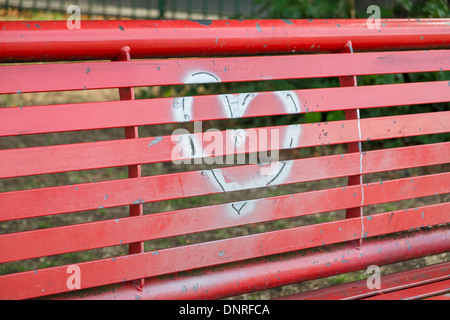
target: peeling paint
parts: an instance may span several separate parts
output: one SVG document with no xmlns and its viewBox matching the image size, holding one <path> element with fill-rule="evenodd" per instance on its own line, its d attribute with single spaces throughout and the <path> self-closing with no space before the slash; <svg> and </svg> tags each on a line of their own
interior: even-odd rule
<svg viewBox="0 0 450 320">
<path fill-rule="evenodd" d="M 152 146 L 157 144 L 162 141 L 163 138 L 160 135 L 159 137 L 155 137 L 154 140 L 152 140 L 148 146 L 149 149 Z"/>
<path fill-rule="evenodd" d="M 203 26 L 205 26 L 209 27 L 212 23 L 214 21 L 210 20 L 189 20 L 189 21 L 198 23 L 199 24 Z"/>
<path fill-rule="evenodd" d="M 258 32 L 262 33 L 261 27 L 259 25 L 257 21 L 256 23 L 256 27 L 258 31 Z"/>
</svg>

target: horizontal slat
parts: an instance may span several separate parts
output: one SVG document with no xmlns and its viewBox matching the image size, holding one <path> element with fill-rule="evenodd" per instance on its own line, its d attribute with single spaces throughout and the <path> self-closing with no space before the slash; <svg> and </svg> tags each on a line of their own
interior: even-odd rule
<svg viewBox="0 0 450 320">
<path fill-rule="evenodd" d="M 450 217 L 447 213 L 450 209 L 450 202 L 426 207 L 421 207 L 417 210 L 403 210 L 373 215 L 363 219 L 357 218 L 347 219 L 309 226 L 299 227 L 277 231 L 178 247 L 131 255 L 86 262 L 77 264 L 82 275 L 81 288 L 87 288 L 105 284 L 121 282 L 125 279 L 129 280 L 160 275 L 254 258 L 319 246 L 360 238 L 362 234 L 367 237 L 419 228 L 424 225 L 432 225 L 446 221 L 450 223 Z M 7 275 L 0 277 L 0 288 L 9 288 L 0 292 L 0 298 L 4 299 L 9 295 L 17 297 L 52 294 L 67 291 L 67 266 L 56 267 Z M 27 289 L 25 293 L 22 289 L 25 283 Z M 347 261 L 342 257 L 342 264 Z"/>
<path fill-rule="evenodd" d="M 421 299 L 435 295 L 443 294 L 449 292 L 450 292 L 450 280 L 443 280 L 424 285 L 401 290 L 366 298 L 363 300 L 414 300 Z"/>
<path fill-rule="evenodd" d="M 41 216 L 60 213 L 111 207 L 156 201 L 257 188 L 354 175 L 448 163 L 450 159 L 450 142 L 392 149 L 371 151 L 361 154 L 357 153 L 301 159 L 272 163 L 272 167 L 256 165 L 248 165 L 209 170 L 195 171 L 137 178 L 107 181 L 66 186 L 62 186 L 0 193 L 0 221 Z"/>
<path fill-rule="evenodd" d="M 232 118 L 277 115 L 294 113 L 323 112 L 339 110 L 359 109 L 444 102 L 450 101 L 450 95 L 447 81 L 437 81 L 434 82 L 396 84 L 350 87 L 327 88 L 286 91 L 203 96 L 176 98 L 165 98 L 125 101 L 118 101 L 22 107 L 0 108 L 0 136 L 18 135 L 133 126 Z"/>
<path fill-rule="evenodd" d="M 323 190 L 231 203 L 140 216 L 61 227 L 36 230 L 32 231 L 0 235 L 0 263 L 44 256 L 91 249 L 154 239 L 241 225 L 294 217 L 317 213 L 395 201 L 428 196 L 445 193 L 450 189 L 450 173 L 441 174 L 373 183 L 362 186 L 352 186 Z M 364 200 L 361 204 L 362 187 L 364 191 Z"/>
<path fill-rule="evenodd" d="M 378 237 L 364 239 L 363 244 L 356 250 L 353 242 L 342 243 L 328 246 L 324 249 L 316 249 L 304 250 L 221 265 L 150 278 L 146 278 L 144 290 L 138 293 L 132 281 L 97 288 L 74 291 L 51 298 L 62 299 L 85 299 L 134 300 L 138 299 L 192 300 L 219 299 L 296 283 L 367 269 L 367 267 L 374 264 L 380 266 L 406 260 L 444 253 L 450 250 L 450 241 L 444 242 L 448 237 L 449 226 L 422 229 L 409 232 L 404 232 Z M 342 263 L 343 256 L 348 261 Z"/>
<path fill-rule="evenodd" d="M 427 298 L 424 299 L 428 300 L 450 300 L 450 293 L 445 293 L 447 294 L 438 295 Z"/>
<path fill-rule="evenodd" d="M 450 262 L 441 263 L 410 270 L 388 274 L 383 274 L 380 288 L 375 288 L 371 289 L 367 287 L 367 279 L 355 281 L 323 288 L 282 297 L 277 300 L 354 300 L 372 296 L 376 294 L 381 295 L 380 297 L 389 292 L 426 284 L 437 281 L 445 280 L 450 278 Z"/>
<path fill-rule="evenodd" d="M 186 135 L 182 138 L 174 136 L 169 136 L 64 145 L 16 149 L 0 150 L 0 178 L 7 178 L 21 176 L 132 165 L 137 164 L 215 157 L 222 157 L 226 155 L 261 152 L 265 152 L 269 150 L 278 150 L 362 141 L 404 137 L 420 135 L 442 133 L 450 131 L 450 111 L 408 115 L 319 123 L 270 127 L 240 130 L 230 130 L 218 132 L 190 133 L 185 129 Z"/>
<path fill-rule="evenodd" d="M 381 53 L 373 52 L 366 53 L 276 56 L 190 59 L 166 60 L 95 62 L 82 63 L 2 66 L 0 68 L 3 77 L 9 80 L 0 82 L 0 94 L 9 93 L 94 89 L 182 84 L 268 80 L 298 78 L 329 77 L 341 76 L 415 72 L 430 72 L 450 69 L 450 59 L 449 50 L 429 50 Z"/>
</svg>

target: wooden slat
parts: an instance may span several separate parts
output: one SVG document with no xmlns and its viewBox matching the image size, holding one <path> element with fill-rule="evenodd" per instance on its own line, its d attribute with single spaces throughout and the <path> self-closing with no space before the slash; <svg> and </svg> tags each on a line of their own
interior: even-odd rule
<svg viewBox="0 0 450 320">
<path fill-rule="evenodd" d="M 336 210 L 340 210 L 362 204 L 360 200 L 362 191 L 361 185 L 335 188 L 260 199 L 166 212 L 142 216 L 87 223 L 83 224 L 0 235 L 0 263 L 104 247 L 174 236 L 195 232 L 199 232 L 279 219 L 283 219 Z M 372 183 L 363 186 L 364 190 L 364 201 L 362 205 L 369 205 L 435 195 L 445 193 L 450 189 L 450 173 L 432 175 Z M 12 248 L 11 243 L 15 244 Z"/>
<path fill-rule="evenodd" d="M 450 142 L 432 144 L 366 152 L 362 154 L 357 153 L 301 159 L 273 163 L 271 169 L 267 166 L 249 165 L 207 170 L 168 174 L 138 178 L 107 181 L 66 186 L 62 186 L 0 193 L 0 221 L 33 217 L 69 212 L 126 205 L 195 196 L 235 191 L 316 180 L 343 177 L 359 173 L 363 174 L 447 163 L 450 161 Z"/>
<path fill-rule="evenodd" d="M 127 101 L 119 101 L 67 104 L 58 105 L 0 108 L 0 136 L 20 135 L 55 132 L 135 126 L 206 120 L 277 115 L 293 113 L 324 112 L 339 110 L 363 109 L 368 108 L 445 102 L 450 101 L 450 93 L 448 89 L 448 81 L 438 81 L 434 82 L 379 85 L 344 88 L 331 88 L 309 89 L 288 91 L 251 93 L 173 98 L 164 98 Z M 190 105 L 192 109 L 187 120 L 181 108 L 182 104 Z M 233 104 L 234 112 L 230 112 L 231 103 L 245 103 L 240 107 Z M 298 104 L 291 97 L 297 100 Z"/>
<path fill-rule="evenodd" d="M 259 257 L 346 241 L 360 238 L 363 230 L 365 238 L 379 235 L 419 228 L 423 225 L 432 225 L 444 222 L 450 222 L 450 217 L 447 213 L 450 209 L 450 203 L 444 203 L 420 208 L 416 210 L 402 210 L 373 215 L 365 217 L 363 222 L 360 218 L 352 218 L 315 225 L 298 227 L 234 238 L 177 247 L 138 254 L 104 259 L 77 264 L 83 278 L 81 282 L 82 289 L 101 285 L 154 276 Z M 59 266 L 50 268 L 5 275 L 0 277 L 0 288 L 8 288 L 8 290 L 0 290 L 0 299 L 11 297 L 17 299 L 52 294 L 67 291 L 67 266 Z M 347 261 L 342 257 L 342 264 Z"/>
<path fill-rule="evenodd" d="M 359 75 L 450 70 L 449 50 L 434 50 L 432 51 L 412 51 L 381 53 L 374 52 L 349 54 L 296 55 L 269 57 L 248 57 L 159 60 L 75 63 L 63 64 L 23 65 L 3 66 L 0 69 L 3 77 L 9 80 L 0 82 L 0 94 L 7 93 L 94 89 L 163 85 L 171 85 L 192 83 L 230 82 L 297 78 L 330 77 L 352 75 Z"/>
<path fill-rule="evenodd" d="M 187 135 L 183 139 L 184 143 L 174 136 L 169 136 L 124 140 L 85 143 L 66 145 L 0 150 L 0 178 L 7 178 L 21 176 L 82 170 L 189 159 L 214 157 L 221 157 L 227 155 L 259 152 L 344 143 L 359 141 L 374 140 L 450 132 L 450 111 L 429 113 L 331 122 L 258 128 L 234 131 L 209 132 Z M 235 140 L 237 135 L 244 138 L 240 146 L 235 146 Z M 271 135 L 277 134 L 277 145 L 273 142 Z"/>
</svg>

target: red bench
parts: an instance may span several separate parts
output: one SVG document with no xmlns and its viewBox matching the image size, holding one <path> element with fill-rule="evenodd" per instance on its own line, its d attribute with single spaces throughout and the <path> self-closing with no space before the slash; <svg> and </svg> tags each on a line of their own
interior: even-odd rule
<svg viewBox="0 0 450 320">
<path fill-rule="evenodd" d="M 0 110 L 0 218 L 2 226 L 0 238 L 0 299 L 54 298 L 119 299 L 216 299 L 314 280 L 379 266 L 450 252 L 450 203 L 444 201 L 450 189 L 450 174 L 445 170 L 450 158 L 450 142 L 418 143 L 385 149 L 377 141 L 449 133 L 450 110 L 360 118 L 359 110 L 450 102 L 450 81 L 391 83 L 357 86 L 357 76 L 450 71 L 450 20 L 384 20 L 380 30 L 367 29 L 366 20 L 133 21 L 82 21 L 80 30 L 68 30 L 65 21 L 0 22 L 2 37 L 0 59 L 2 104 Z M 381 275 L 381 287 L 370 288 L 365 280 L 303 292 L 289 292 L 283 299 L 352 299 L 447 298 L 450 291 L 450 262 L 439 263 Z M 335 87 L 195 96 L 183 96 L 135 100 L 134 87 L 339 77 L 341 87 Z M 293 124 L 228 131 L 207 131 L 174 137 L 165 132 L 140 137 L 138 127 L 168 125 L 177 128 L 190 122 L 276 116 L 291 115 Z M 10 107 L 9 96 L 34 93 L 119 88 L 120 100 Z M 233 166 L 193 164 L 175 172 L 142 174 L 144 165 L 187 159 L 214 159 L 236 153 L 253 153 L 278 150 L 289 158 L 267 164 L 244 162 Z M 36 145 L 19 142 L 29 137 L 75 131 L 102 130 L 125 127 L 124 139 L 112 138 L 71 142 L 46 146 L 45 138 Z M 345 110 L 345 120 L 302 123 L 292 115 Z M 219 235 L 157 247 L 143 245 L 153 240 L 200 234 L 218 229 Z M 49 186 L 22 183 L 36 176 L 40 184 L 63 172 L 73 172 L 72 181 L 62 179 Z M 184 198 L 183 207 L 155 212 L 158 202 Z M 107 210 L 129 207 L 129 216 L 110 214 L 106 219 L 88 220 Z M 195 198 L 210 195 L 224 195 L 223 202 L 197 206 Z M 114 254 L 82 255 L 92 249 L 125 248 L 125 253 Z M 95 169 L 128 168 L 128 177 L 117 176 L 112 169 L 98 180 Z M 384 173 L 424 167 L 432 169 L 392 178 Z M 319 152 L 335 145 L 348 146 L 348 152 L 327 154 Z M 313 181 L 338 181 L 338 185 L 314 186 Z M 273 143 L 265 146 L 250 140 L 253 136 L 260 142 L 271 137 Z M 429 199 L 409 207 L 405 199 Z M 247 199 L 238 198 L 248 190 L 257 190 Z M 400 202 L 404 207 L 392 210 L 388 203 Z M 338 212 L 331 218 L 320 218 L 325 212 Z M 75 261 L 61 264 L 60 255 Z M 276 227 L 260 229 L 273 220 Z M 278 194 L 261 192 L 276 187 Z M 221 141 L 211 149 L 212 137 Z M 92 176 L 77 177 L 77 170 Z M 294 187 L 302 182 L 307 189 Z"/>
</svg>

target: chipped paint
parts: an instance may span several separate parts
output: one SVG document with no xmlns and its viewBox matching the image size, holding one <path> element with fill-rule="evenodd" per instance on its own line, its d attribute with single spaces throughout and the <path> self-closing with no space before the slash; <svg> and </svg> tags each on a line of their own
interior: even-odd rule
<svg viewBox="0 0 450 320">
<path fill-rule="evenodd" d="M 162 141 L 164 139 L 160 136 L 159 136 L 157 137 L 156 137 L 152 140 L 148 146 L 148 148 L 151 148 L 151 146 L 155 145 Z"/>
<path fill-rule="evenodd" d="M 258 32 L 262 33 L 261 27 L 259 25 L 257 21 L 256 23 L 256 27 L 258 31 Z"/>
<path fill-rule="evenodd" d="M 199 24 L 203 26 L 205 26 L 209 27 L 213 22 L 212 20 L 189 20 L 189 21 L 198 23 Z"/>
</svg>

